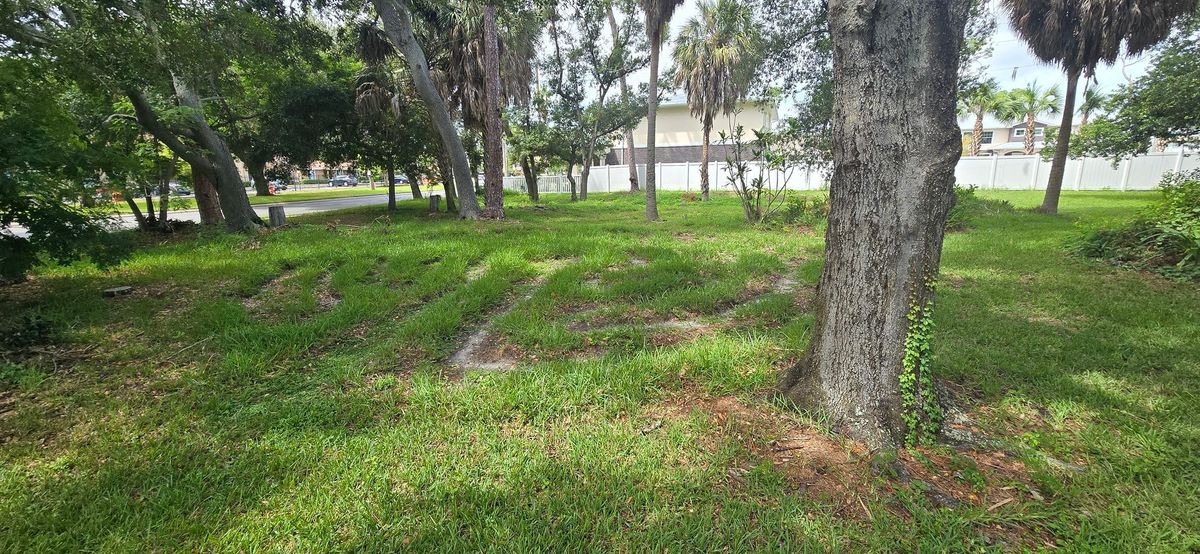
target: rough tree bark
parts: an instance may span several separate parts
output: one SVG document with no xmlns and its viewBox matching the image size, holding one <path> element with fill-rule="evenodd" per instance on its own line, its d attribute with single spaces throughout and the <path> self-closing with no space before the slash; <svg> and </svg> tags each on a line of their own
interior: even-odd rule
<svg viewBox="0 0 1200 554">
<path fill-rule="evenodd" d="M 483 216 L 492 219 L 504 219 L 503 198 L 503 153 L 502 149 L 503 133 L 500 112 L 502 101 L 500 87 L 500 69 L 498 35 L 496 20 L 496 6 L 490 2 L 484 7 L 484 41 L 485 93 L 484 148 L 485 152 L 484 183 L 485 206 Z"/>
<path fill-rule="evenodd" d="M 658 221 L 660 217 L 657 210 L 655 165 L 656 161 L 655 142 L 656 118 L 658 103 L 658 84 L 661 41 L 652 39 L 650 43 L 648 112 L 647 119 L 646 158 L 647 175 L 645 181 L 646 209 L 646 217 L 648 221 Z M 650 26 L 651 22 L 647 22 L 647 26 Z"/>
<path fill-rule="evenodd" d="M 204 118 L 200 99 L 182 79 L 173 75 L 172 77 L 175 94 L 181 105 L 191 108 L 189 115 L 190 126 L 199 145 L 204 148 L 212 166 L 215 186 L 227 229 L 237 232 L 244 231 L 264 225 L 250 204 L 231 152 L 227 144 L 208 124 Z"/>
<path fill-rule="evenodd" d="M 450 164 L 453 170 L 453 182 L 445 182 L 448 203 L 453 196 L 449 189 L 453 187 L 457 192 L 459 216 L 464 219 L 477 219 L 481 214 L 473 184 L 467 155 L 444 101 L 438 92 L 429 74 L 429 66 L 424 53 L 414 36 L 410 11 L 402 0 L 371 0 L 383 22 L 385 32 L 406 60 L 415 88 L 427 108 L 433 125 L 440 137 L 444 151 L 450 156 Z"/>
<path fill-rule="evenodd" d="M 1067 74 L 1067 84 L 1061 123 L 1058 132 L 1053 159 L 1043 202 L 1039 209 L 1042 213 L 1057 214 L 1058 207 L 1069 149 L 1069 145 L 1075 108 L 1076 92 L 1080 71 L 1072 68 Z"/>
<path fill-rule="evenodd" d="M 222 224 L 224 219 L 211 176 L 208 169 L 199 167 L 193 164 L 191 170 L 193 181 L 193 192 L 202 225 L 217 225 Z"/>
<path fill-rule="evenodd" d="M 627 128 L 624 133 L 625 139 L 625 159 L 628 165 L 630 188 L 631 192 L 639 192 L 639 182 L 636 167 L 634 137 L 632 128 Z M 611 2 L 608 6 L 608 22 L 614 44 L 619 41 L 618 28 Z M 626 76 L 622 75 L 619 80 L 621 97 L 622 102 L 627 101 L 629 92 Z"/>
<path fill-rule="evenodd" d="M 953 202 L 954 167 L 961 153 L 955 98 L 958 56 L 970 0 L 830 0 L 828 10 L 834 60 L 833 171 L 830 195 L 831 209 L 826 236 L 826 258 L 815 301 L 816 317 L 808 349 L 799 364 L 783 373 L 781 384 L 784 394 L 802 408 L 826 415 L 837 429 L 876 448 L 900 445 L 909 431 L 904 414 L 932 405 L 932 391 L 919 388 L 910 400 L 902 394 L 901 379 L 906 369 L 906 342 L 914 337 L 910 313 L 919 321 L 928 313 L 939 265 L 945 221 Z"/>
</svg>

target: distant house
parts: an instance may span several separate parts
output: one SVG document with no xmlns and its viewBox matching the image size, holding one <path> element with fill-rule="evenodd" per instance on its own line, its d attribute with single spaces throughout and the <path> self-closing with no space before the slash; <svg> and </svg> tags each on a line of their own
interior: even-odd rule
<svg viewBox="0 0 1200 554">
<path fill-rule="evenodd" d="M 658 106 L 656 122 L 656 161 L 663 163 L 699 162 L 701 158 L 701 149 L 703 142 L 703 130 L 700 120 L 692 116 L 684 97 L 676 97 L 665 101 Z M 745 102 L 738 106 L 740 111 L 730 116 L 718 116 L 714 122 L 710 140 L 710 161 L 725 161 L 727 146 L 721 143 L 719 133 L 724 130 L 727 134 L 737 124 L 743 125 L 748 140 L 753 138 L 752 130 L 772 127 L 779 119 L 778 112 L 775 106 L 763 103 Z M 637 163 L 644 163 L 646 158 L 647 125 L 644 117 L 634 130 L 634 151 Z M 628 163 L 628 150 L 623 136 L 613 144 L 604 161 L 605 165 L 619 165 Z"/>
<path fill-rule="evenodd" d="M 1026 127 L 1024 122 L 1015 125 L 1010 122 L 1001 121 L 991 116 L 985 116 L 983 123 L 983 131 L 980 142 L 980 156 L 995 156 L 1024 155 Z M 971 142 L 973 138 L 975 119 L 973 115 L 958 120 L 963 138 L 963 155 L 969 155 Z M 1035 119 L 1034 130 L 1034 140 L 1035 154 L 1044 146 L 1044 133 L 1051 124 Z"/>
</svg>

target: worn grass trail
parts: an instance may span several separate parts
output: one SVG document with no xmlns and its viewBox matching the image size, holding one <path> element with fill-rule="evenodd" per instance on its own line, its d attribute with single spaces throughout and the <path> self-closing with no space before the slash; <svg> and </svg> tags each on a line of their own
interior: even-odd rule
<svg viewBox="0 0 1200 554">
<path fill-rule="evenodd" d="M 801 353 L 811 316 L 807 302 L 820 271 L 821 232 L 746 227 L 731 197 L 705 205 L 668 194 L 660 206 L 666 223 L 645 223 L 636 196 L 599 195 L 577 206 L 552 197 L 543 210 L 510 196 L 509 221 L 470 223 L 424 216 L 419 200 L 389 219 L 377 208 L 299 218 L 299 227 L 253 237 L 204 234 L 145 249 L 108 274 L 83 266 L 44 269 L 32 282 L 4 290 L 0 326 L 8 330 L 0 387 L 0 551 L 125 550 L 612 550 L 946 550 L 1062 546 L 1100 550 L 1185 549 L 1197 541 L 1200 424 L 1186 412 L 1200 388 L 1200 294 L 1193 287 L 1067 258 L 1061 248 L 1078 225 L 1130 214 L 1147 196 L 1067 192 L 1061 219 L 1020 212 L 985 216 L 970 231 L 949 236 L 937 315 L 936 368 L 985 432 L 1020 452 L 1017 458 L 936 448 L 902 454 L 907 476 L 872 471 L 863 451 L 822 434 L 820 425 L 763 400 L 778 371 Z M 508 372 L 465 370 L 447 363 L 472 332 L 486 326 L 490 339 L 478 358 L 512 362 Z M 97 291 L 118 284 L 136 287 L 131 296 L 105 300 Z M 1048 466 L 1043 453 L 1087 468 L 1081 474 Z M 995 193 L 1022 206 L 1037 202 L 1031 193 Z"/>
</svg>

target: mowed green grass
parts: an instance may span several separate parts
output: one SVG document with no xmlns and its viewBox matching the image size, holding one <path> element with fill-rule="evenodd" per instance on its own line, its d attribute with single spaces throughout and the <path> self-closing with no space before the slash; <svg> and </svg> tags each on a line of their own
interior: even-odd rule
<svg viewBox="0 0 1200 554">
<path fill-rule="evenodd" d="M 204 234 L 145 249 L 108 273 L 82 265 L 42 269 L 32 282 L 2 290 L 1 328 L 26 330 L 10 342 L 0 378 L 0 551 L 880 551 L 969 551 L 1066 547 L 1071 550 L 1178 552 L 1200 547 L 1200 418 L 1194 414 L 1200 387 L 1200 294 L 1196 286 L 1071 258 L 1062 246 L 1083 227 L 1130 215 L 1152 197 L 1141 193 L 1065 193 L 1060 218 L 1020 211 L 982 217 L 968 231 L 947 237 L 936 315 L 935 370 L 977 419 L 980 430 L 1018 452 L 1041 501 L 1026 495 L 997 507 L 990 500 L 943 509 L 915 489 L 890 486 L 885 474 L 849 498 L 814 493 L 761 456 L 770 432 L 757 443 L 736 422 L 687 408 L 690 399 L 730 397 L 796 430 L 814 424 L 764 399 L 779 371 L 802 353 L 812 316 L 806 303 L 770 288 L 783 275 L 801 283 L 800 298 L 819 278 L 823 230 L 746 227 L 734 199 L 721 195 L 708 205 L 662 194 L 663 223 L 645 223 L 639 196 L 597 195 L 579 205 L 549 194 L 544 209 L 509 195 L 509 221 L 468 223 L 426 215 L 419 200 L 389 218 L 379 207 L 301 218 L 297 227 L 253 236 Z M 498 338 L 522 362 L 514 372 L 460 372 L 445 363 L 467 335 L 489 320 Z M 1023 486 L 981 468 L 964 466 L 945 480 L 969 482 L 983 495 Z M 1038 204 L 1038 192 L 985 192 L 1024 208 Z M 700 322 L 701 330 L 681 331 L 643 325 L 668 320 Z M 100 290 L 117 284 L 136 287 L 130 296 L 103 299 Z M 1082 472 L 1054 468 L 1043 455 L 1080 465 Z M 810 463 L 801 449 L 786 464 Z"/>
</svg>

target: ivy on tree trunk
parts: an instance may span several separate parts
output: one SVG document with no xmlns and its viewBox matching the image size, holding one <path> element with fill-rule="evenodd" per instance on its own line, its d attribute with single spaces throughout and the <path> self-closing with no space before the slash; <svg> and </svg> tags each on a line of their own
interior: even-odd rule
<svg viewBox="0 0 1200 554">
<path fill-rule="evenodd" d="M 911 314 L 927 314 L 937 277 L 946 218 L 953 203 L 954 168 L 962 151 L 956 117 L 956 80 L 958 61 L 970 0 L 875 0 L 866 4 L 848 0 L 831 0 L 828 6 L 834 65 L 833 169 L 824 266 L 815 300 L 816 317 L 807 350 L 800 363 L 784 372 L 781 384 L 784 394 L 802 408 L 826 415 L 836 428 L 877 448 L 902 445 L 910 431 L 901 386 L 906 366 L 928 369 L 928 359 L 906 360 L 906 352 L 914 349 L 912 334 L 921 331 Z M 932 401 L 932 391 L 917 390 L 917 398 Z"/>
</svg>

